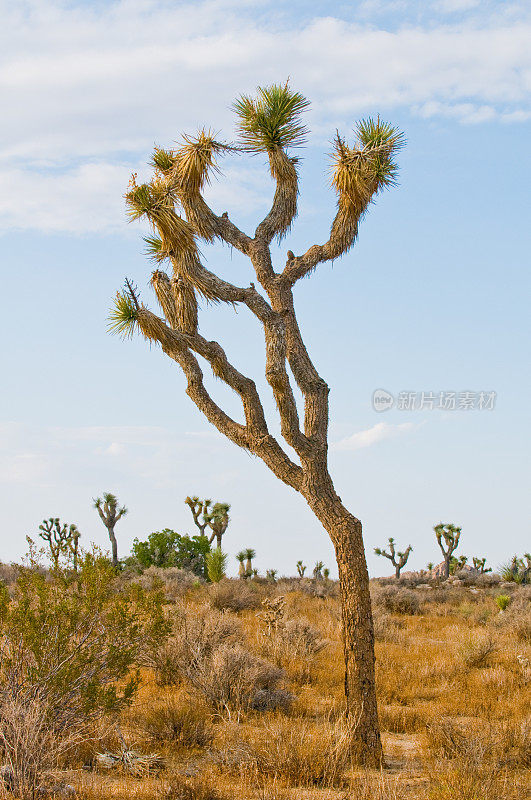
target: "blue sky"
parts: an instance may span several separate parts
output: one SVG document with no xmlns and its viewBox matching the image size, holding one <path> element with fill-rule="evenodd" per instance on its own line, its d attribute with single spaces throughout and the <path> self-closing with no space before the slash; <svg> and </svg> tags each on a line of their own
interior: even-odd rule
<svg viewBox="0 0 531 800">
<path fill-rule="evenodd" d="M 238 94 L 286 77 L 313 102 L 306 119 L 313 132 L 302 155 L 300 212 L 292 234 L 276 254 L 280 267 L 288 247 L 297 252 L 325 238 L 334 207 L 327 155 L 336 128 L 348 137 L 357 118 L 378 113 L 403 129 L 409 142 L 400 157 L 400 186 L 380 197 L 363 224 L 356 248 L 332 265 L 326 264 L 296 288 L 297 309 L 312 357 L 331 387 L 331 468 L 344 503 L 363 521 L 371 574 L 388 574 L 387 563 L 371 553 L 390 536 L 414 547 L 413 568 L 439 559 L 431 527 L 441 520 L 463 525 L 462 553 L 487 556 L 492 566 L 529 547 L 529 126 L 531 118 L 531 11 L 528 3 L 441 0 L 437 2 L 379 1 L 334 5 L 317 2 L 66 2 L 0 2 L 3 23 L 0 86 L 4 112 L 0 141 L 0 259 L 4 291 L 0 469 L 4 520 L 0 559 L 19 558 L 43 517 L 53 515 L 77 522 L 86 541 L 107 542 L 90 498 L 105 490 L 115 491 L 131 510 L 118 531 L 122 554 L 134 539 L 166 526 L 193 533 L 184 497 L 192 492 L 232 503 L 232 521 L 225 540 L 229 553 L 254 545 L 259 568 L 293 573 L 296 560 L 333 562 L 331 546 L 302 499 L 215 432 L 184 395 L 184 381 L 172 362 L 140 340 L 125 343 L 105 332 L 108 309 L 126 274 L 134 279 L 154 308 L 140 226 L 127 224 L 122 197 L 132 170 L 147 178 L 146 163 L 154 143 L 168 145 L 205 123 L 229 139 L 234 135 L 230 104 Z M 223 163 L 223 176 L 210 188 L 211 203 L 251 232 L 266 210 L 273 190 L 263 160 L 235 155 Z M 205 309 L 200 317 L 204 335 L 221 340 L 237 365 L 257 378 L 274 428 L 274 409 L 264 384 L 261 334 L 244 312 Z M 496 391 L 494 410 L 373 410 L 370 396 L 379 387 L 391 392 Z M 210 266 L 236 282 L 252 280 L 245 259 L 222 248 L 204 248 Z M 215 396 L 233 409 L 234 400 L 212 383 Z"/>
</svg>

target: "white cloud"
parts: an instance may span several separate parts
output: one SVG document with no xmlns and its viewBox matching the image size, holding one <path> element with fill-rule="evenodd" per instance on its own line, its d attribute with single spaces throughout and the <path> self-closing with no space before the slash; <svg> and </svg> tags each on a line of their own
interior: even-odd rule
<svg viewBox="0 0 531 800">
<path fill-rule="evenodd" d="M 465 124 L 477 124 L 493 120 L 499 116 L 494 107 L 487 105 L 475 105 L 471 103 L 466 103 L 446 104 L 435 101 L 431 101 L 417 108 L 417 113 L 421 116 L 425 118 L 440 116 L 456 119 Z M 511 121 L 518 122 L 519 118 L 515 118 Z M 503 120 L 503 114 L 500 118 Z"/>
<path fill-rule="evenodd" d="M 67 476 L 70 483 L 85 482 L 87 474 L 108 473 L 118 468 L 121 475 L 140 477 L 154 481 L 161 485 L 171 484 L 175 469 L 189 458 L 192 452 L 208 453 L 211 458 L 224 444 L 224 438 L 214 430 L 180 434 L 159 426 L 106 426 L 54 427 L 32 426 L 16 423 L 2 423 L 0 427 L 0 478 L 4 484 L 25 484 L 32 487 L 50 487 L 64 482 Z"/>
<path fill-rule="evenodd" d="M 498 119 L 508 123 L 526 119 L 530 112 L 531 66 L 531 14 L 504 17 L 492 10 L 461 25 L 439 25 L 436 16 L 420 24 L 384 29 L 368 21 L 356 24 L 330 16 L 291 23 L 287 15 L 257 15 L 256 3 L 219 1 L 176 4 L 152 0 L 122 0 L 94 6 L 39 0 L 0 0 L 4 34 L 0 84 L 4 111 L 0 143 L 0 227 L 93 232 L 125 227 L 122 196 L 130 170 L 141 168 L 154 142 L 171 145 L 180 132 L 205 124 L 232 136 L 231 102 L 236 93 L 287 76 L 313 100 L 309 120 L 319 140 L 336 127 L 350 126 L 353 118 L 366 113 L 406 108 L 425 116 L 446 116 L 468 124 Z M 238 163 L 233 174 L 244 179 L 244 187 L 223 197 L 225 183 L 212 187 L 215 203 L 253 208 L 264 189 L 252 168 L 247 171 Z M 387 2 L 365 5 L 366 14 L 401 5 Z M 465 0 L 446 0 L 445 5 L 462 6 Z"/>
<path fill-rule="evenodd" d="M 480 0 L 440 0 L 435 6 L 444 13 L 451 13 L 470 10 L 476 8 L 480 5 Z"/>
<path fill-rule="evenodd" d="M 366 430 L 358 432 L 333 444 L 331 450 L 356 450 L 366 448 L 386 439 L 396 437 L 414 430 L 418 426 L 413 423 L 403 423 L 395 425 L 383 422 L 380 422 Z"/>
<path fill-rule="evenodd" d="M 125 209 L 123 195 L 131 170 L 128 166 L 103 163 L 87 163 L 71 170 L 58 172 L 23 169 L 0 169 L 0 229 L 21 229 L 32 228 L 44 231 L 89 232 L 113 230 L 121 220 L 125 220 Z"/>
</svg>

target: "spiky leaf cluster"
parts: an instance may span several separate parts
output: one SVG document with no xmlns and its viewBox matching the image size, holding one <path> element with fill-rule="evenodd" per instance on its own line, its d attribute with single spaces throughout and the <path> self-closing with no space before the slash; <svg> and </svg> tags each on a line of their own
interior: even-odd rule
<svg viewBox="0 0 531 800">
<path fill-rule="evenodd" d="M 171 249 L 180 252 L 196 252 L 196 247 L 194 232 L 190 224 L 175 212 L 175 204 L 179 201 L 175 190 L 168 181 L 161 179 L 155 179 L 150 183 L 137 186 L 134 181 L 125 196 L 131 220 L 146 217 L 160 237 L 162 249 Z M 151 238 L 147 245 L 152 247 L 154 243 Z"/>
<path fill-rule="evenodd" d="M 368 119 L 359 121 L 355 129 L 356 141 L 352 147 L 337 133 L 332 156 L 333 173 L 332 182 L 338 194 L 338 202 L 342 212 L 358 220 L 366 209 L 372 198 L 381 190 L 396 183 L 398 168 L 393 156 L 405 143 L 403 134 L 391 125 L 380 120 Z"/>
<path fill-rule="evenodd" d="M 117 334 L 124 338 L 131 338 L 135 332 L 138 322 L 138 305 L 130 290 L 126 287 L 123 291 L 116 293 L 114 304 L 109 313 L 109 323 L 108 328 L 111 333 Z"/>
<path fill-rule="evenodd" d="M 280 148 L 295 147 L 301 146 L 305 141 L 307 128 L 299 123 L 301 115 L 309 106 L 309 102 L 301 93 L 292 91 L 287 83 L 283 85 L 275 84 L 268 87 L 258 87 L 258 95 L 256 99 L 243 94 L 232 106 L 238 117 L 238 130 L 242 149 L 252 153 L 267 152 Z"/>
<path fill-rule="evenodd" d="M 173 173 L 177 190 L 186 194 L 197 194 L 210 182 L 211 172 L 219 172 L 219 168 L 216 162 L 216 155 L 231 149 L 230 145 L 217 141 L 212 131 L 203 129 L 195 136 L 183 135 L 184 144 L 174 153 L 174 169 Z"/>
</svg>

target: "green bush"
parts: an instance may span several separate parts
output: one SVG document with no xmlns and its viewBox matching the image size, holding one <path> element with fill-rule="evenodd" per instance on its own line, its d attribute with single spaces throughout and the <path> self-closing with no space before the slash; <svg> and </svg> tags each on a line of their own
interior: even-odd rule
<svg viewBox="0 0 531 800">
<path fill-rule="evenodd" d="M 172 530 L 167 528 L 163 530 L 151 533 L 146 541 L 140 541 L 136 538 L 133 543 L 132 552 L 134 560 L 144 569 L 154 566 L 161 568 L 177 567 L 181 569 L 187 569 L 200 577 L 207 578 L 206 556 L 210 551 L 210 545 L 207 537 L 203 535 L 189 536 L 183 536 Z"/>
<path fill-rule="evenodd" d="M 0 606 L 0 634 L 2 645 L 0 652 L 0 743 L 4 763 L 11 769 L 17 793 L 22 797 L 31 797 L 43 771 L 54 768 L 69 747 L 76 746 L 87 736 L 88 725 L 96 718 L 119 709 L 130 702 L 139 684 L 138 667 L 147 651 L 160 645 L 169 631 L 162 609 L 163 596 L 160 591 L 147 591 L 133 583 L 124 585 L 110 561 L 96 552 L 81 557 L 77 573 L 59 568 L 46 575 L 35 565 L 20 568 L 12 600 L 2 594 Z"/>
</svg>

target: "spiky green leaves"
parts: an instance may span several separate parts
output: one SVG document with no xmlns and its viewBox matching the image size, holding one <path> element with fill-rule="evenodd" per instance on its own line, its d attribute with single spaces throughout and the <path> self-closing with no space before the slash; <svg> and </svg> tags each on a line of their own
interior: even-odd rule
<svg viewBox="0 0 531 800">
<path fill-rule="evenodd" d="M 287 83 L 284 85 L 274 84 L 268 88 L 258 87 L 256 99 L 243 94 L 232 106 L 238 117 L 238 128 L 242 149 L 251 152 L 270 152 L 278 148 L 297 147 L 302 145 L 305 141 L 307 130 L 300 122 L 301 114 L 309 107 L 309 102 L 301 93 L 292 91 Z"/>
<path fill-rule="evenodd" d="M 167 181 L 160 179 L 155 179 L 150 183 L 137 186 L 133 177 L 129 190 L 125 195 L 130 217 L 133 220 L 146 216 L 160 236 L 163 248 L 187 252 L 196 251 L 194 231 L 188 222 L 175 213 L 175 204 L 176 200 L 175 191 Z"/>
<path fill-rule="evenodd" d="M 332 182 L 337 192 L 340 209 L 351 218 L 358 219 L 363 214 L 372 198 L 384 188 L 396 183 L 398 167 L 394 159 L 396 152 L 402 148 L 405 142 L 403 134 L 387 123 L 369 118 L 358 123 L 355 130 L 357 140 L 352 148 L 337 133 L 332 156 L 333 170 Z"/>
<path fill-rule="evenodd" d="M 119 335 L 124 338 L 131 338 L 135 332 L 138 322 L 138 302 L 134 292 L 129 285 L 121 292 L 117 292 L 115 298 L 114 305 L 109 314 L 109 323 L 108 328 L 111 333 Z"/>
</svg>

